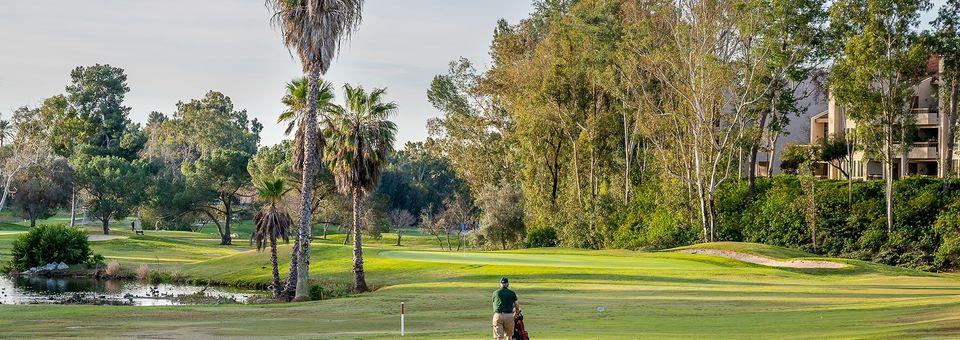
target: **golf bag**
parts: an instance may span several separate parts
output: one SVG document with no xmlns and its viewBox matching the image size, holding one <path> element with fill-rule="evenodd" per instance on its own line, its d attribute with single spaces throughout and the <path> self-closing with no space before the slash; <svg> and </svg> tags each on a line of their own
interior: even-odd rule
<svg viewBox="0 0 960 340">
<path fill-rule="evenodd" d="M 518 311 L 518 312 L 515 318 L 515 324 L 514 333 L 512 339 L 517 340 L 529 340 L 529 337 L 524 325 L 522 311 Z"/>
</svg>

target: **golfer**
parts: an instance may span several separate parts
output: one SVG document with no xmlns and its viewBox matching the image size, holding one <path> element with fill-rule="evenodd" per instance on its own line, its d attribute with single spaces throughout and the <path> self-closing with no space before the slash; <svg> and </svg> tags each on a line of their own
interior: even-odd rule
<svg viewBox="0 0 960 340">
<path fill-rule="evenodd" d="M 494 338 L 498 340 L 508 340 L 513 339 L 515 323 L 515 316 L 519 309 L 517 294 L 508 288 L 509 284 L 508 278 L 504 277 L 500 281 L 501 288 L 493 292 L 493 304 L 494 312 L 492 324 L 493 324 Z"/>
</svg>

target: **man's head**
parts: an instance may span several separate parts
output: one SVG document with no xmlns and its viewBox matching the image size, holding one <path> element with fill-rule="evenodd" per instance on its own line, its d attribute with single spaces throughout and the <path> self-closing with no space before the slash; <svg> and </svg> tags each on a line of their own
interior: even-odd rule
<svg viewBox="0 0 960 340">
<path fill-rule="evenodd" d="M 500 280 L 500 286 L 503 288 L 507 288 L 509 285 L 509 281 L 507 277 L 502 277 Z"/>
</svg>

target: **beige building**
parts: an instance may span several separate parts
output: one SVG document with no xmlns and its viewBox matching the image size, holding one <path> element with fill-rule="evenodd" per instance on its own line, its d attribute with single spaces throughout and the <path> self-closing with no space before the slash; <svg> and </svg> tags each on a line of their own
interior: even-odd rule
<svg viewBox="0 0 960 340">
<path fill-rule="evenodd" d="M 942 119 L 940 112 L 945 109 L 938 99 L 940 74 L 944 66 L 938 57 L 934 57 L 927 63 L 927 75 L 919 84 L 914 87 L 915 95 L 909 108 L 915 116 L 917 131 L 915 141 L 906 158 L 906 174 L 913 175 L 938 176 L 941 152 L 948 152 L 946 144 L 939 142 L 945 137 L 940 133 L 945 132 L 947 122 Z M 847 117 L 843 108 L 839 107 L 831 95 L 826 110 L 809 118 L 809 143 L 814 144 L 819 142 L 824 138 L 851 131 L 856 128 L 856 123 Z M 855 151 L 849 162 L 845 162 L 842 166 L 855 179 L 883 178 L 883 169 L 881 161 L 868 158 L 863 151 Z M 839 170 L 822 163 L 817 175 L 833 179 L 845 178 Z M 903 160 L 898 158 L 893 161 L 894 165 L 894 178 L 900 177 Z M 960 154 L 954 152 L 954 167 L 956 167 Z"/>
</svg>

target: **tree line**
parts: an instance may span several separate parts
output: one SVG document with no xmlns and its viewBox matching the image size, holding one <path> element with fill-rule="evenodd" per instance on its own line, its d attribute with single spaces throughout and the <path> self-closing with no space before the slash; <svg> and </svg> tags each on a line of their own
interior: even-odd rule
<svg viewBox="0 0 960 340">
<path fill-rule="evenodd" d="M 821 1 L 741 0 L 733 1 L 535 0 L 533 13 L 518 23 L 498 22 L 490 48 L 493 64 L 481 72 L 466 58 L 452 62 L 446 74 L 435 76 L 427 97 L 443 115 L 429 122 L 430 142 L 465 182 L 475 203 L 492 191 L 513 193 L 522 203 L 520 230 L 554 229 L 561 245 L 578 247 L 659 246 L 677 237 L 709 242 L 723 239 L 716 201 L 725 185 L 746 181 L 750 195 L 754 195 L 759 151 L 774 152 L 787 124 L 805 109 L 803 99 L 813 95 L 803 84 L 821 84 L 859 126 L 845 136 L 830 136 L 855 151 L 863 151 L 884 164 L 888 174 L 884 190 L 888 232 L 894 224 L 894 190 L 891 161 L 904 154 L 911 128 L 913 87 L 926 76 L 926 62 L 931 55 L 939 56 L 945 65 L 939 97 L 948 104 L 943 118 L 955 124 L 958 60 L 958 1 L 950 0 L 940 8 L 929 30 L 920 30 L 920 15 L 933 6 L 925 0 L 880 1 L 870 0 Z M 823 161 L 841 164 L 846 154 L 836 152 Z M 514 247 L 522 244 L 523 235 L 508 240 Z M 944 140 L 954 141 L 952 131 Z"/>
</svg>

